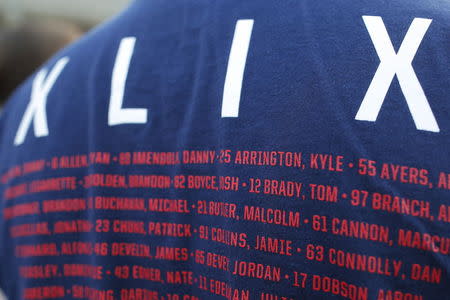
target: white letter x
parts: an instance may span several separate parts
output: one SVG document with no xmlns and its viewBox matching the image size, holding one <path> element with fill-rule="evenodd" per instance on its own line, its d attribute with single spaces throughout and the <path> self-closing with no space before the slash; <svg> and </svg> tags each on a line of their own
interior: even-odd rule
<svg viewBox="0 0 450 300">
<path fill-rule="evenodd" d="M 439 132 L 440 130 L 429 104 L 421 85 L 412 66 L 412 62 L 423 39 L 432 21 L 429 19 L 415 18 L 410 27 L 398 52 L 396 53 L 381 17 L 371 16 L 362 16 L 381 62 L 356 116 L 356 120 L 375 122 L 386 96 L 395 75 L 397 75 L 398 80 L 417 129 L 434 132 Z"/>
<path fill-rule="evenodd" d="M 34 132 L 36 137 L 44 137 L 49 135 L 47 120 L 46 108 L 47 98 L 49 93 L 63 70 L 69 61 L 69 57 L 64 57 L 58 61 L 47 77 L 48 71 L 45 69 L 38 72 L 33 82 L 31 97 L 30 101 L 21 122 L 15 137 L 14 144 L 17 146 L 23 144 L 28 130 L 33 120 L 34 122 Z"/>
</svg>

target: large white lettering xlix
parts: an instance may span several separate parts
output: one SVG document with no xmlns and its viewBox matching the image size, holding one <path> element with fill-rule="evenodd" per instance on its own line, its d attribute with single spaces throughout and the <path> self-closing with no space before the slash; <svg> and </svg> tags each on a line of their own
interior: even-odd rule
<svg viewBox="0 0 450 300">
<path fill-rule="evenodd" d="M 27 132 L 32 122 L 34 125 L 34 133 L 36 137 L 44 137 L 49 135 L 49 131 L 47 121 L 46 106 L 48 95 L 63 70 L 69 61 L 69 57 L 64 57 L 57 62 L 47 77 L 48 72 L 46 69 L 39 71 L 34 79 L 31 94 L 31 98 L 18 129 L 15 137 L 14 144 L 17 146 L 23 144 L 25 140 Z"/>
<path fill-rule="evenodd" d="M 429 19 L 415 18 L 410 27 L 402 43 L 398 53 L 396 53 L 384 23 L 381 17 L 371 16 L 362 16 L 381 62 L 378 68 L 355 118 L 357 120 L 375 122 L 377 118 L 388 91 L 395 76 L 396 75 L 417 129 L 426 131 L 439 132 L 440 130 L 422 87 L 412 66 L 412 62 L 425 35 L 432 21 Z"/>
</svg>

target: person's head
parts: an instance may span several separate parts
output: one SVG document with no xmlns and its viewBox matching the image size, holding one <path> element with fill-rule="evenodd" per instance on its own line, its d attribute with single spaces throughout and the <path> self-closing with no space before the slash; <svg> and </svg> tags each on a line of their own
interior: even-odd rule
<svg viewBox="0 0 450 300">
<path fill-rule="evenodd" d="M 9 28 L 0 33 L 0 107 L 14 89 L 29 76 L 42 64 L 56 52 L 79 37 L 82 33 L 81 29 L 75 25 L 70 23 L 53 20 L 38 21 L 37 20 L 27 22 L 13 28 Z"/>
</svg>

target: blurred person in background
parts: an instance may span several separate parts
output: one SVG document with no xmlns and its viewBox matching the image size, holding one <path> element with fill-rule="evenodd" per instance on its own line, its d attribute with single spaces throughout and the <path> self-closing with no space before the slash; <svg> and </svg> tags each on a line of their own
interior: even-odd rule
<svg viewBox="0 0 450 300">
<path fill-rule="evenodd" d="M 66 21 L 47 19 L 34 19 L 10 28 L 6 28 L 0 31 L 0 108 L 13 90 L 35 71 L 56 52 L 77 39 L 83 34 L 82 30 L 76 25 Z"/>
<path fill-rule="evenodd" d="M 0 120 L 0 285 L 11 300 L 26 299 L 154 300 L 287 300 L 296 299 L 409 300 L 447 299 L 450 294 L 450 155 L 450 0 L 295 0 L 135 0 L 122 14 L 91 32 L 47 62 L 12 95 Z"/>
</svg>

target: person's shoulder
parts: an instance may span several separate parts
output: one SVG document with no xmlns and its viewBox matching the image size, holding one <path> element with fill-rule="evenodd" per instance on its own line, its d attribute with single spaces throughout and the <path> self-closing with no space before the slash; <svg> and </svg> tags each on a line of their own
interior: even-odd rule
<svg viewBox="0 0 450 300">
<path fill-rule="evenodd" d="M 102 66 L 102 61 L 109 56 L 113 57 L 117 48 L 116 44 L 120 42 L 120 29 L 125 21 L 128 8 L 121 13 L 91 30 L 75 42 L 67 46 L 55 54 L 43 64 L 12 92 L 0 112 L 0 160 L 8 156 L 8 151 L 14 151 L 14 140 L 17 144 L 17 138 L 19 130 L 19 126 L 27 115 L 27 110 L 31 116 L 39 115 L 32 109 L 39 109 L 43 103 L 38 102 L 45 98 L 45 105 L 46 111 L 44 116 L 50 123 L 58 114 L 63 115 L 71 114 L 71 107 L 76 105 L 80 108 L 81 100 L 86 101 L 89 85 L 101 84 L 102 79 L 97 75 L 102 72 L 104 77 L 108 76 L 105 72 L 106 66 Z M 33 117 L 32 123 L 40 122 Z M 31 124 L 31 128 L 36 125 Z"/>
</svg>

